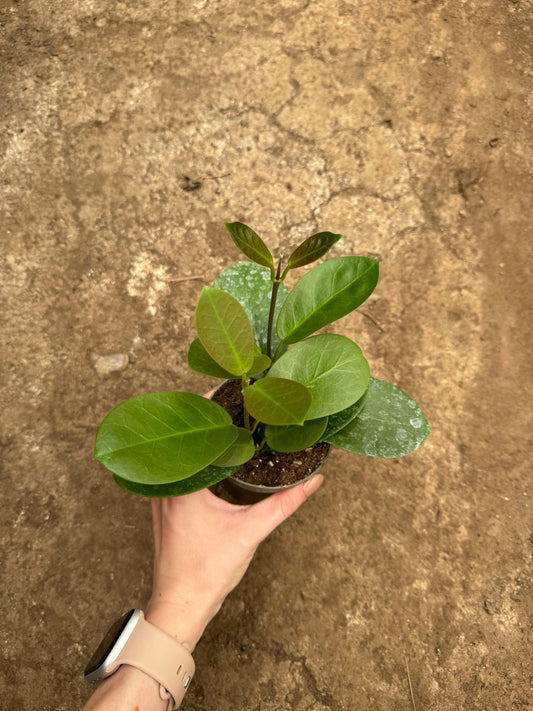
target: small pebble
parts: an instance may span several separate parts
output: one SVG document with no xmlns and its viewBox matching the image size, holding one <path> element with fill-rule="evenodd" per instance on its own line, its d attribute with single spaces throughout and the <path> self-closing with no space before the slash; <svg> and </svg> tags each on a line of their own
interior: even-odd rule
<svg viewBox="0 0 533 711">
<path fill-rule="evenodd" d="M 126 368 L 129 362 L 128 355 L 124 354 L 112 354 L 104 356 L 92 355 L 94 366 L 99 376 L 103 377 L 113 372 L 121 371 Z"/>
<path fill-rule="evenodd" d="M 240 649 L 242 652 L 246 652 L 247 650 L 247 646 L 245 645 L 241 645 Z"/>
</svg>

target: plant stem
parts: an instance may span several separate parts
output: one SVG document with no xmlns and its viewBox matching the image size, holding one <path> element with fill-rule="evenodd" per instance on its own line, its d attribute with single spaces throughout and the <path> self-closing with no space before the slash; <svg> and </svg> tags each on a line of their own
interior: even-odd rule
<svg viewBox="0 0 533 711">
<path fill-rule="evenodd" d="M 250 416 L 245 405 L 243 399 L 243 406 L 244 424 L 247 430 L 252 431 L 250 424 Z M 244 396 L 244 389 L 249 383 L 248 379 L 244 374 L 242 377 L 242 382 L 243 394 Z"/>
<path fill-rule="evenodd" d="M 272 333 L 276 301 L 280 283 L 283 280 L 280 278 L 281 270 L 282 256 L 279 259 L 276 276 L 273 280 L 273 286 L 271 296 L 271 301 L 269 315 L 267 335 L 267 354 L 270 359 L 271 357 Z"/>
<path fill-rule="evenodd" d="M 274 363 L 278 358 L 280 354 L 283 347 L 284 343 L 285 342 L 281 341 L 280 342 L 272 360 L 272 363 Z"/>
<path fill-rule="evenodd" d="M 272 292 L 270 308 L 268 325 L 267 340 L 267 354 L 270 359 L 271 357 L 271 351 L 272 333 L 274 314 L 277 295 L 279 289 L 280 281 L 275 281 L 273 285 Z"/>
</svg>

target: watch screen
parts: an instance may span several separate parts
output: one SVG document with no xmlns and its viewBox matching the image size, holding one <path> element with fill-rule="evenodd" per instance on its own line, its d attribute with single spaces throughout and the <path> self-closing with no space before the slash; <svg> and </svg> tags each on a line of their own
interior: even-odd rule
<svg viewBox="0 0 533 711">
<path fill-rule="evenodd" d="M 131 610 L 119 618 L 111 627 L 100 644 L 88 663 L 84 673 L 86 677 L 100 667 L 103 663 L 129 621 L 135 610 Z"/>
</svg>

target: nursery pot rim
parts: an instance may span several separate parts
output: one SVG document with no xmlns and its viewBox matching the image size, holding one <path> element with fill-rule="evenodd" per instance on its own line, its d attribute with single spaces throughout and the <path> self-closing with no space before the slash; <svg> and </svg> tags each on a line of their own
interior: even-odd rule
<svg viewBox="0 0 533 711">
<path fill-rule="evenodd" d="M 322 459 L 315 469 L 304 477 L 295 482 L 288 484 L 276 486 L 269 486 L 242 481 L 232 475 L 219 482 L 229 489 L 234 489 L 233 495 L 238 497 L 240 492 L 244 499 L 249 499 L 241 503 L 252 503 L 263 499 L 275 493 L 296 487 L 314 476 L 326 462 L 330 454 L 331 446 L 328 442 L 327 449 Z M 210 395 L 210 400 L 224 385 L 234 381 L 226 378 Z"/>
</svg>

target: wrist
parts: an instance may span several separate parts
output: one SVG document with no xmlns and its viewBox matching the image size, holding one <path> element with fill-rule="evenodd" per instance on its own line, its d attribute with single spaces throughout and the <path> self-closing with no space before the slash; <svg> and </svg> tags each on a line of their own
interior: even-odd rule
<svg viewBox="0 0 533 711">
<path fill-rule="evenodd" d="M 121 665 L 117 671 L 102 681 L 97 689 L 81 711 L 103 711 L 110 708 L 117 709 L 130 709 L 135 707 L 139 708 L 139 704 L 145 703 L 147 708 L 165 711 L 168 707 L 168 703 L 160 698 L 160 684 L 149 675 L 137 668 L 127 665 Z"/>
<path fill-rule="evenodd" d="M 220 609 L 222 602 L 201 599 L 184 596 L 179 602 L 169 601 L 152 596 L 145 610 L 145 619 L 174 638 L 192 652 L 203 633 L 207 625 Z"/>
</svg>

